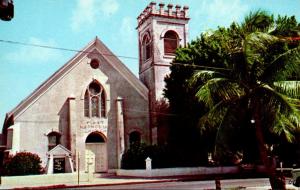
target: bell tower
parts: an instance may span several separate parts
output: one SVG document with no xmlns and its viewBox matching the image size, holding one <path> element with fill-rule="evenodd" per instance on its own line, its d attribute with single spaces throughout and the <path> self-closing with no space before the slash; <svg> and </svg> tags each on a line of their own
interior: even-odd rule
<svg viewBox="0 0 300 190">
<path fill-rule="evenodd" d="M 163 90 L 165 86 L 164 77 L 170 73 L 170 64 L 174 58 L 176 48 L 180 46 L 185 47 L 188 41 L 188 23 L 189 19 L 188 14 L 188 7 L 177 5 L 175 7 L 171 4 L 166 5 L 162 3 L 157 5 L 155 2 L 151 2 L 137 18 L 138 22 L 137 30 L 138 32 L 139 56 L 139 79 L 145 84 L 149 90 L 150 122 L 152 134 L 152 143 L 155 144 L 165 141 L 163 136 L 168 134 L 159 134 L 159 130 L 156 122 L 157 118 L 155 114 L 157 111 L 157 105 L 163 98 Z"/>
</svg>

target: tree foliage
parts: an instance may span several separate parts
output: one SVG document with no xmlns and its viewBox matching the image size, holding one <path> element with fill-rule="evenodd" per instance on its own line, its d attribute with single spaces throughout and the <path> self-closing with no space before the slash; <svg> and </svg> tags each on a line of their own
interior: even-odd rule
<svg viewBox="0 0 300 190">
<path fill-rule="evenodd" d="M 145 161 L 147 157 L 151 158 L 152 160 L 152 168 L 165 168 L 174 166 L 174 162 L 171 161 L 173 161 L 171 152 L 169 148 L 169 147 L 161 145 L 162 146 L 154 145 L 148 145 L 137 143 L 133 143 L 129 149 L 123 154 L 122 159 L 122 164 L 121 168 L 124 169 L 145 169 Z"/>
<path fill-rule="evenodd" d="M 5 161 L 4 165 L 4 169 L 5 175 L 13 176 L 28 175 L 32 175 L 41 174 L 42 172 L 41 162 L 42 162 L 40 158 L 37 154 L 35 154 L 28 152 L 18 152 L 13 156 L 9 156 L 7 160 Z"/>
<path fill-rule="evenodd" d="M 216 30 L 203 33 L 186 47 L 180 48 L 176 51 L 176 56 L 171 67 L 171 74 L 165 79 L 166 83 L 165 96 L 169 99 L 171 111 L 179 116 L 172 119 L 172 130 L 173 144 L 177 139 L 186 140 L 191 147 L 195 144 L 187 138 L 182 138 L 184 131 L 200 131 L 201 138 L 206 137 L 207 144 L 198 143 L 200 149 L 211 152 L 213 147 L 219 161 L 231 162 L 235 155 L 243 152 L 245 161 L 253 161 L 258 159 L 257 154 L 262 151 L 258 148 L 257 131 L 250 121 L 253 120 L 260 125 L 264 143 L 271 143 L 290 142 L 294 140 L 296 132 L 299 126 L 299 114 L 297 109 L 300 86 L 298 81 L 300 72 L 299 46 L 300 26 L 294 17 L 280 16 L 276 19 L 262 10 L 249 14 L 241 24 L 233 23 L 228 28 L 220 27 Z"/>
</svg>

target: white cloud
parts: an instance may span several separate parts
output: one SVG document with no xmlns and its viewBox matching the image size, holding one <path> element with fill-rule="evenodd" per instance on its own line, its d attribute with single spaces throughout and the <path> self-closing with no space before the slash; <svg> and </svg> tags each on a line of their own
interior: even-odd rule
<svg viewBox="0 0 300 190">
<path fill-rule="evenodd" d="M 128 43 L 126 42 L 131 42 L 136 40 L 136 37 L 135 32 L 136 34 L 135 27 L 135 20 L 133 18 L 129 17 L 124 17 L 122 20 L 120 30 L 119 34 L 120 33 L 122 38 L 121 38 L 123 42 Z"/>
<path fill-rule="evenodd" d="M 49 61 L 50 60 L 57 60 L 61 58 L 62 56 L 61 52 L 57 50 L 46 48 L 30 46 L 19 46 L 19 48 L 15 51 L 6 54 L 5 58 L 9 61 L 21 63 L 44 63 Z M 27 43 L 29 44 L 40 45 L 56 47 L 57 45 L 54 40 L 50 39 L 51 40 L 44 41 L 40 39 L 34 37 L 30 37 Z"/>
<path fill-rule="evenodd" d="M 85 28 L 88 26 L 94 26 L 98 20 L 102 18 L 102 17 L 106 17 L 106 18 L 111 16 L 118 11 L 119 7 L 118 1 L 114 0 L 77 0 L 77 5 L 73 11 L 71 19 L 71 27 L 73 31 L 78 31 L 82 28 L 81 27 Z"/>
<path fill-rule="evenodd" d="M 118 11 L 119 7 L 119 5 L 117 1 L 115 0 L 102 0 L 101 6 L 101 10 L 105 17 L 106 16 L 110 16 L 116 12 Z"/>
<path fill-rule="evenodd" d="M 78 0 L 77 6 L 74 11 L 73 9 L 73 14 L 71 20 L 71 28 L 76 31 L 79 30 L 80 26 L 84 24 L 85 24 L 83 27 L 90 24 L 94 24 L 96 19 L 95 17 L 96 13 L 95 6 L 94 7 L 95 1 L 93 0 Z"/>
<path fill-rule="evenodd" d="M 240 21 L 246 14 L 249 9 L 249 7 L 241 2 L 240 0 L 234 0 L 230 1 L 226 0 L 206 0 L 202 2 L 200 11 L 196 13 L 196 17 L 200 17 L 204 19 L 202 26 L 203 27 L 202 29 L 206 30 L 213 26 L 217 25 L 222 26 L 227 26 L 233 22 L 233 21 L 240 22 Z"/>
</svg>

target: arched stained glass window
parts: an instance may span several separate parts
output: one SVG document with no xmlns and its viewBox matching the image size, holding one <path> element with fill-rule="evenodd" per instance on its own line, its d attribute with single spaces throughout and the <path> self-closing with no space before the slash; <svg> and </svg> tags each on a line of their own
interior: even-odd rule
<svg viewBox="0 0 300 190">
<path fill-rule="evenodd" d="M 84 102 L 84 116 L 89 117 L 106 117 L 106 105 L 105 93 L 103 87 L 96 81 L 94 81 L 90 83 L 85 93 Z"/>
</svg>

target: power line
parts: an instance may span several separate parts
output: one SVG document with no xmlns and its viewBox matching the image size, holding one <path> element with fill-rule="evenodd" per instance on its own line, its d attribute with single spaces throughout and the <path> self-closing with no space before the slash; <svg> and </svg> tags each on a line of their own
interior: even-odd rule
<svg viewBox="0 0 300 190">
<path fill-rule="evenodd" d="M 28 43 L 21 42 L 8 40 L 4 40 L 0 39 L 0 42 L 3 43 L 13 44 L 18 45 L 29 46 L 34 47 L 51 49 L 64 51 L 75 52 L 90 54 L 99 54 L 94 52 L 89 51 L 85 51 L 72 49 L 45 45 L 36 44 Z M 220 68 L 218 67 L 204 66 L 192 64 L 188 64 L 175 62 L 170 63 L 173 65 L 175 65 L 184 66 L 198 68 L 210 69 L 221 70 L 230 70 L 232 69 Z M 134 57 L 121 55 L 117 55 L 105 53 L 100 53 L 101 55 L 110 56 L 115 56 L 121 58 L 138 60 L 140 58 Z"/>
<path fill-rule="evenodd" d="M 0 42 L 5 43 L 21 45 L 25 46 L 29 46 L 43 48 L 58 50 L 74 52 L 84 53 L 91 54 L 98 54 L 90 51 L 86 51 L 71 49 L 59 47 L 44 45 L 34 44 L 30 43 L 18 42 L 19 41 L 4 40 L 0 39 Z M 137 59 L 139 58 L 129 56 L 117 55 L 110 54 L 104 53 L 100 53 L 103 55 L 110 56 L 114 56 L 122 58 L 131 59 Z"/>
<path fill-rule="evenodd" d="M 204 66 L 192 64 L 179 63 L 173 62 L 170 64 L 184 66 L 194 67 L 206 69 L 210 69 L 221 70 L 231 70 L 233 69 L 229 69 L 218 67 Z"/>
<path fill-rule="evenodd" d="M 179 114 L 173 114 L 165 112 L 151 111 L 140 110 L 132 109 L 127 109 L 125 108 L 124 110 L 131 112 L 129 111 L 133 112 L 148 113 L 150 113 L 158 115 L 171 116 L 179 116 Z"/>
</svg>

